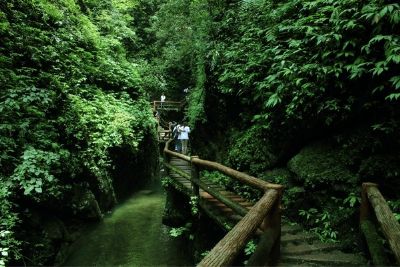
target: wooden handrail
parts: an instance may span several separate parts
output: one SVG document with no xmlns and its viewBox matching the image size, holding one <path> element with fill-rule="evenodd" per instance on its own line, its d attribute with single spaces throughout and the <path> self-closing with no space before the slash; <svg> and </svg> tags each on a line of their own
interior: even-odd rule
<svg viewBox="0 0 400 267">
<path fill-rule="evenodd" d="M 215 266 L 229 266 L 240 252 L 243 248 L 250 237 L 262 222 L 273 206 L 278 196 L 278 190 L 269 190 L 264 195 L 234 227 L 224 238 L 219 241 L 219 242 L 198 265 L 202 267 Z"/>
<path fill-rule="evenodd" d="M 169 145 L 172 140 L 169 140 L 166 144 L 164 148 L 164 153 L 177 157 L 197 165 L 203 167 L 219 171 L 226 175 L 246 184 L 257 188 L 264 191 L 271 189 L 281 190 L 283 187 L 282 185 L 270 183 L 233 169 L 223 165 L 219 163 L 213 162 L 207 160 L 203 160 L 199 158 L 191 158 L 185 155 L 169 150 Z"/>
<path fill-rule="evenodd" d="M 388 241 L 390 247 L 393 252 L 397 262 L 397 264 L 400 264 L 400 225 L 394 216 L 387 203 L 377 187 L 377 184 L 371 183 L 362 183 L 362 199 L 360 215 L 360 223 L 362 226 L 364 222 L 373 217 L 370 215 L 374 213 L 384 235 Z"/>
<path fill-rule="evenodd" d="M 181 104 L 185 102 L 180 101 L 163 101 L 163 102 L 163 103 L 168 104 Z M 152 102 L 154 103 L 158 104 L 156 103 L 161 103 L 162 101 L 154 101 Z"/>
<path fill-rule="evenodd" d="M 220 171 L 221 172 L 226 175 L 246 184 L 257 188 L 264 191 L 270 189 L 281 189 L 282 185 L 275 184 L 271 183 L 261 180 L 249 175 L 225 166 L 219 163 L 209 161 L 196 158 L 192 160 L 193 163 L 198 165 L 204 167 Z"/>
<path fill-rule="evenodd" d="M 174 106 L 181 107 L 183 106 L 185 102 L 183 101 L 153 101 L 153 110 L 156 110 L 161 104 L 161 103 L 167 107 L 168 106 Z"/>
<path fill-rule="evenodd" d="M 201 188 L 233 210 L 243 217 L 235 226 L 212 250 L 197 266 L 229 266 L 244 247 L 247 241 L 262 224 L 264 231 L 263 237 L 264 243 L 258 252 L 259 255 L 261 249 L 265 249 L 264 253 L 267 253 L 273 257 L 272 262 L 278 258 L 280 253 L 280 203 L 282 194 L 283 186 L 271 183 L 261 180 L 249 175 L 235 170 L 218 163 L 200 159 L 196 156 L 191 157 L 169 150 L 169 146 L 172 140 L 167 140 L 163 151 L 165 160 L 170 155 L 191 163 L 191 176 L 166 162 L 163 164 L 168 168 L 176 172 L 185 178 L 191 181 L 195 194 L 198 194 L 198 190 L 194 186 Z M 249 211 L 236 203 L 225 197 L 217 191 L 202 183 L 198 177 L 198 170 L 197 166 L 216 170 L 225 174 L 239 181 L 264 191 L 264 195 Z M 255 257 L 250 260 L 255 263 L 260 263 L 260 257 Z"/>
<path fill-rule="evenodd" d="M 174 140 L 170 139 L 165 144 L 163 152 L 167 155 L 174 156 L 181 159 L 186 161 L 189 162 L 191 161 L 191 159 L 190 157 L 180 153 L 169 150 L 169 144 Z"/>
</svg>

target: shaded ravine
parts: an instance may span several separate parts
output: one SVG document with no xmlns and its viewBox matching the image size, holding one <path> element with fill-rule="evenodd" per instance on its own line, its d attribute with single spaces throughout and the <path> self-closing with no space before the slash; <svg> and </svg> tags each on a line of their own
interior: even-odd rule
<svg viewBox="0 0 400 267">
<path fill-rule="evenodd" d="M 102 222 L 80 238 L 73 246 L 73 251 L 63 266 L 113 265 L 138 266 L 163 266 L 192 265 L 190 253 L 187 246 L 183 240 L 175 239 L 169 236 L 169 228 L 163 225 L 161 222 L 165 200 L 165 196 L 161 190 L 158 189 L 154 191 L 150 190 L 143 190 L 136 193 L 126 201 L 117 207 L 111 214 L 106 216 Z"/>
</svg>

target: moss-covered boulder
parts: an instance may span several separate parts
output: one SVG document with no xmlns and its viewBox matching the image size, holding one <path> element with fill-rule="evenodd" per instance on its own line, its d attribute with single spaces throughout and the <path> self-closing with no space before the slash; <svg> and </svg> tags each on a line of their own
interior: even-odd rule
<svg viewBox="0 0 400 267">
<path fill-rule="evenodd" d="M 341 148 L 327 141 L 320 141 L 305 147 L 288 162 L 287 166 L 295 175 L 295 179 L 306 188 L 324 188 L 328 187 L 332 189 L 340 191 L 349 185 L 354 185 L 359 182 L 358 175 L 351 171 L 346 164 L 347 156 Z"/>
<path fill-rule="evenodd" d="M 86 220 L 98 221 L 102 219 L 102 213 L 100 209 L 99 205 L 93 193 L 87 188 L 83 186 L 78 186 L 78 185 L 74 187 L 72 195 L 71 206 L 73 210 L 75 217 Z"/>
</svg>

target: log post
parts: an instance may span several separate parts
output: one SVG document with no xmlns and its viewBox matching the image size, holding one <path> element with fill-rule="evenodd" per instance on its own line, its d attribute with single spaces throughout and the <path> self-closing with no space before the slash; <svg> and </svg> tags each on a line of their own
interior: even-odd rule
<svg viewBox="0 0 400 267">
<path fill-rule="evenodd" d="M 366 245 L 367 246 L 374 266 L 385 266 L 389 265 L 389 263 L 386 255 L 384 250 L 383 243 L 379 241 L 383 240 L 382 239 L 379 235 L 377 231 L 375 225 L 369 220 L 365 219 L 361 221 L 360 227 L 361 231 L 365 237 Z"/>
<path fill-rule="evenodd" d="M 366 191 L 368 198 L 375 212 L 376 217 L 378 222 L 382 229 L 383 234 L 384 234 L 393 252 L 397 262 L 397 264 L 400 264 L 400 225 L 397 221 L 385 200 L 376 186 L 367 186 Z"/>
<path fill-rule="evenodd" d="M 169 163 L 169 159 L 170 157 L 166 151 L 167 151 L 169 147 L 170 141 L 167 141 L 165 144 L 163 152 L 163 163 Z"/>
<path fill-rule="evenodd" d="M 192 159 L 195 158 L 200 158 L 197 156 L 191 156 L 191 160 L 190 158 L 191 164 L 191 181 L 193 193 L 196 197 L 199 197 L 199 188 L 198 183 L 195 182 L 198 181 L 199 181 L 199 168 L 193 163 Z"/>
<path fill-rule="evenodd" d="M 275 238 L 274 242 L 270 251 L 266 251 L 263 253 L 268 253 L 267 262 L 263 263 L 269 266 L 275 266 L 278 261 L 280 257 L 280 249 L 281 243 L 280 245 L 281 233 L 281 205 L 283 190 L 283 185 L 276 189 L 278 194 L 277 198 L 271 210 L 267 215 L 262 223 L 261 228 L 265 232 L 271 229 L 274 233 L 273 235 Z"/>
<path fill-rule="evenodd" d="M 230 266 L 236 257 L 243 248 L 250 237 L 252 233 L 254 233 L 268 212 L 269 213 L 275 202 L 278 194 L 276 190 L 269 190 L 264 195 L 234 227 L 209 253 L 197 266 L 199 267 L 220 266 Z"/>
<path fill-rule="evenodd" d="M 260 228 L 264 231 L 259 242 L 255 251 L 248 261 L 246 266 L 276 266 L 280 258 L 281 234 L 281 203 L 283 190 L 283 186 L 282 186 L 276 190 L 278 194 L 276 199 L 269 213 L 268 212 L 260 226 Z"/>
<path fill-rule="evenodd" d="M 360 225 L 365 220 L 366 220 L 370 219 L 371 213 L 371 208 L 370 204 L 368 200 L 367 191 L 368 187 L 374 186 L 372 187 L 377 187 L 377 184 L 373 183 L 363 183 L 362 186 L 361 196 L 360 215 Z"/>
<path fill-rule="evenodd" d="M 280 259 L 281 237 L 281 227 L 282 223 L 281 222 L 282 207 L 283 185 L 278 191 L 278 197 L 275 204 L 274 211 L 272 219 L 272 229 L 276 229 L 277 235 L 274 246 L 272 249 L 271 254 L 271 259 L 268 263 L 272 266 L 276 265 Z"/>
</svg>

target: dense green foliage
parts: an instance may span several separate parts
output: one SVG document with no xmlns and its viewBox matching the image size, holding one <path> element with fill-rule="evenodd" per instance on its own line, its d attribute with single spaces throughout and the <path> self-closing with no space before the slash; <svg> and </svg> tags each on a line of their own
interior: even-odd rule
<svg viewBox="0 0 400 267">
<path fill-rule="evenodd" d="M 51 210 L 70 205 L 66 202 L 77 186 L 89 188 L 97 196 L 101 210 L 109 209 L 115 199 L 111 174 L 112 169 L 111 148 L 123 147 L 136 156 L 139 146 L 146 135 L 153 135 L 154 120 L 143 90 L 147 85 L 146 80 L 139 75 L 140 65 L 126 56 L 142 45 L 134 31 L 132 13 L 139 12 L 134 1 L 89 1 L 12 0 L 0 2 L 0 82 L 2 86 L 0 93 L 0 155 L 1 247 L 0 266 L 8 261 L 13 264 L 24 263 L 29 265 L 52 264 L 38 253 L 31 253 L 32 247 L 24 241 L 28 238 L 22 235 L 25 221 L 35 209 Z M 99 199 L 104 193 L 114 197 L 102 203 Z M 40 239 L 34 248 L 40 251 Z M 64 211 L 52 212 L 59 215 Z"/>
<path fill-rule="evenodd" d="M 399 74 L 395 67 L 400 63 L 399 52 L 399 4 L 374 1 L 363 3 L 356 1 L 287 1 L 276 3 L 269 1 L 250 1 L 239 4 L 234 10 L 240 12 L 236 20 L 236 12 L 228 13 L 220 28 L 233 27 L 239 30 L 224 42 L 219 42 L 215 49 L 220 56 L 217 60 L 219 89 L 223 93 L 237 95 L 242 103 L 252 105 L 257 112 L 252 120 L 270 129 L 279 125 L 279 130 L 296 131 L 303 128 L 336 125 L 360 114 L 381 109 L 383 100 L 387 105 L 387 112 L 394 108 L 393 100 L 397 99 L 396 91 L 399 87 Z M 386 117 L 381 123 L 390 123 L 391 119 Z"/>
</svg>

